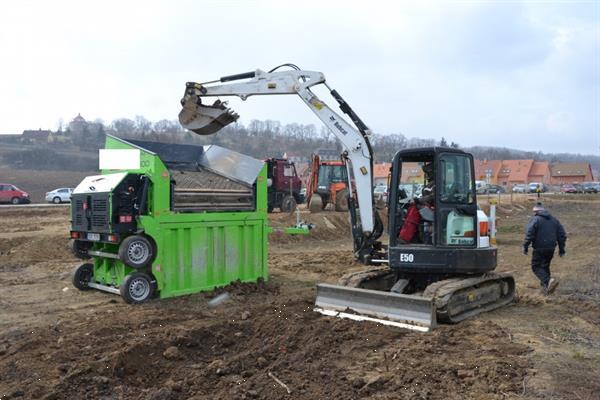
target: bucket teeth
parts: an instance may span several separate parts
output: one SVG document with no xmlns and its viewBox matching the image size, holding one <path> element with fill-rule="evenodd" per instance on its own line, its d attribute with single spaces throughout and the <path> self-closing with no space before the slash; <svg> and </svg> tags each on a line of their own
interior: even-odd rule
<svg viewBox="0 0 600 400">
<path fill-rule="evenodd" d="M 227 102 L 222 102 L 218 100 L 212 105 L 203 105 L 199 96 L 193 95 L 184 99 L 182 105 L 184 106 L 179 114 L 179 121 L 184 128 L 200 135 L 209 135 L 215 133 L 224 127 L 236 121 L 239 117 L 239 115 L 226 106 Z"/>
</svg>

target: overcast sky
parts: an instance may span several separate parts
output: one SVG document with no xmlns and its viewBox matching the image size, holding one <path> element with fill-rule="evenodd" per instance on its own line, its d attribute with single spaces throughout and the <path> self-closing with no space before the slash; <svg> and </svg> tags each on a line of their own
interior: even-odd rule
<svg viewBox="0 0 600 400">
<path fill-rule="evenodd" d="M 336 88 L 375 133 L 402 133 L 408 137 L 444 138 L 466 145 L 492 145 L 539 151 L 600 154 L 600 1 L 525 2 L 475 2 L 309 1 L 73 1 L 4 2 L 0 6 L 0 133 L 19 133 L 25 129 L 56 129 L 59 117 L 68 122 L 79 112 L 88 120 L 99 118 L 108 123 L 117 118 L 142 115 L 151 120 L 176 119 L 185 81 L 203 81 L 258 68 L 266 70 L 286 62 L 292 62 L 304 69 L 323 71 L 331 87 Z M 299 99 L 292 96 L 234 100 L 230 103 L 246 123 L 252 119 L 321 124 Z M 326 102 L 335 103 L 319 91 Z"/>
</svg>

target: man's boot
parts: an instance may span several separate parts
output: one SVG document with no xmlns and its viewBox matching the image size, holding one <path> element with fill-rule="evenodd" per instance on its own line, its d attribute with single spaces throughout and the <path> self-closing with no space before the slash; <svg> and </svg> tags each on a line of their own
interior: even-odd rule
<svg viewBox="0 0 600 400">
<path fill-rule="evenodd" d="M 546 291 L 546 294 L 552 294 L 556 288 L 558 286 L 559 282 L 557 279 L 553 278 L 551 278 L 548 283 Z"/>
</svg>

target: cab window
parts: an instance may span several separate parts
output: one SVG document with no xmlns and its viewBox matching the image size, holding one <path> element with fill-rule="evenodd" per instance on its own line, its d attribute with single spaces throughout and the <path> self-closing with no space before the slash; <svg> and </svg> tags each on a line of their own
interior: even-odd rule
<svg viewBox="0 0 600 400">
<path fill-rule="evenodd" d="M 474 200 L 472 195 L 473 191 L 470 163 L 468 156 L 457 154 L 445 154 L 440 157 L 441 174 L 440 181 L 441 186 L 440 191 L 440 201 L 448 203 L 472 204 Z"/>
<path fill-rule="evenodd" d="M 319 167 L 318 184 L 320 186 L 327 186 L 332 183 L 347 182 L 347 177 L 346 170 L 344 166 L 334 165 L 324 165 Z"/>
<path fill-rule="evenodd" d="M 293 177 L 294 175 L 294 170 L 292 165 L 285 165 L 284 168 L 284 176 L 287 177 Z"/>
</svg>

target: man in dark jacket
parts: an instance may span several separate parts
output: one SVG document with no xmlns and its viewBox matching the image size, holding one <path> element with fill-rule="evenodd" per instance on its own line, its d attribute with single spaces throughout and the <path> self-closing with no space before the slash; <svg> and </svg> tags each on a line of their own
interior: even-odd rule
<svg viewBox="0 0 600 400">
<path fill-rule="evenodd" d="M 565 256 L 566 235 L 565 231 L 559 220 L 554 217 L 539 202 L 533 207 L 534 215 L 527 224 L 523 246 L 523 253 L 527 256 L 530 243 L 533 247 L 533 251 L 531 263 L 532 269 L 534 273 L 540 281 L 544 294 L 551 294 L 555 289 L 558 284 L 558 280 L 551 278 L 550 269 L 550 264 L 554 254 L 555 247 L 558 243 L 560 257 Z"/>
</svg>

